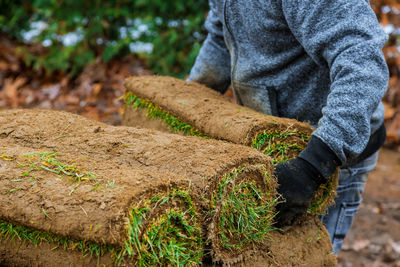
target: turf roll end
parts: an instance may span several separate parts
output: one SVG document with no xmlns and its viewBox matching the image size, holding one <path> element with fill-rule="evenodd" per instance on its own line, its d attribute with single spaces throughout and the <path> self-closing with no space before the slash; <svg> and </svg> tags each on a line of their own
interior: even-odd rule
<svg viewBox="0 0 400 267">
<path fill-rule="evenodd" d="M 216 263 L 228 263 L 237 261 L 258 247 L 263 246 L 268 239 L 271 231 L 278 230 L 273 226 L 275 214 L 275 206 L 278 201 L 276 194 L 276 188 L 277 184 L 275 180 L 271 175 L 270 171 L 266 171 L 263 165 L 256 166 L 252 165 L 239 167 L 224 175 L 220 181 L 211 200 L 211 210 L 213 217 L 209 232 L 209 236 L 213 253 L 213 261 Z"/>
<path fill-rule="evenodd" d="M 195 205 L 191 198 L 188 190 L 173 190 L 171 192 L 154 196 L 149 200 L 140 205 L 135 206 L 131 211 L 129 217 L 129 221 L 127 225 L 128 231 L 128 239 L 125 243 L 125 248 L 121 256 L 127 255 L 136 258 L 136 266 L 191 266 L 200 265 L 203 257 L 203 243 L 202 232 L 199 220 L 199 215 Z"/>
</svg>

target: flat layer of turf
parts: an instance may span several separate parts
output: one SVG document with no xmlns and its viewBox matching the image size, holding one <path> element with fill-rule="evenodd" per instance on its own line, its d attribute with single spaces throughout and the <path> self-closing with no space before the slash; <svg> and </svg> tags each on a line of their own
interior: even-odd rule
<svg viewBox="0 0 400 267">
<path fill-rule="evenodd" d="M 122 97 L 126 105 L 141 109 L 146 109 L 146 116 L 151 119 L 159 119 L 165 122 L 169 128 L 171 132 L 178 133 L 178 132 L 187 135 L 197 136 L 202 137 L 207 137 L 202 133 L 190 125 L 184 122 L 175 116 L 166 111 L 160 107 L 144 99 L 138 97 L 132 93 L 128 92 Z"/>
</svg>

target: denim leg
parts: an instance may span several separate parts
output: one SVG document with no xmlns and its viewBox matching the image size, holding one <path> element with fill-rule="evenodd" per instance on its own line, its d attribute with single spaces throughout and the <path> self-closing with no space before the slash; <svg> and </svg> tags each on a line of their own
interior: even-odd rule
<svg viewBox="0 0 400 267">
<path fill-rule="evenodd" d="M 358 164 L 352 166 L 341 168 L 339 175 L 339 184 L 337 190 L 337 197 L 335 200 L 335 204 L 328 208 L 326 214 L 320 217 L 321 220 L 326 227 L 330 235 L 333 247 L 333 253 L 338 254 L 342 246 L 344 239 L 352 224 L 356 212 L 362 200 L 362 193 L 369 173 L 376 165 L 378 157 L 378 152 L 377 152 Z"/>
</svg>

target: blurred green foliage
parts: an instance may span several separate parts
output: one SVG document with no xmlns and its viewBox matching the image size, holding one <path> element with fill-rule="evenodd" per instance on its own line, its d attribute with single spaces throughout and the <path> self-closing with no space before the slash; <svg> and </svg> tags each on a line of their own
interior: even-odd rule
<svg viewBox="0 0 400 267">
<path fill-rule="evenodd" d="M 159 0 L 109 0 L 105 1 L 95 0 L 78 1 L 72 0 L 0 0 L 0 32 L 4 32 L 16 39 L 26 41 L 27 35 L 32 34 L 32 28 L 39 28 L 44 25 L 38 35 L 31 38 L 30 42 L 39 42 L 48 47 L 46 53 L 34 54 L 20 47 L 20 51 L 29 65 L 36 69 L 44 68 L 48 74 L 56 70 L 68 72 L 72 76 L 78 74 L 84 66 L 99 57 L 106 62 L 116 56 L 122 56 L 130 53 L 130 46 L 150 43 L 154 46 L 150 53 L 140 52 L 136 53 L 145 58 L 148 65 L 156 74 L 177 76 L 181 77 L 188 73 L 198 52 L 205 35 L 203 24 L 208 8 L 207 0 L 171 0 L 167 1 Z"/>
</svg>

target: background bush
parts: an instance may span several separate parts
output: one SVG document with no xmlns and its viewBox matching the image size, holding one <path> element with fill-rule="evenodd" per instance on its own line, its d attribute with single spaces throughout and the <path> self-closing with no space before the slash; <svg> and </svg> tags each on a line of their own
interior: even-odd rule
<svg viewBox="0 0 400 267">
<path fill-rule="evenodd" d="M 98 58 L 106 62 L 117 56 L 123 56 L 130 53 L 132 49 L 139 55 L 145 58 L 149 67 L 157 74 L 170 75 L 181 77 L 188 73 L 198 52 L 201 43 L 205 36 L 203 25 L 208 8 L 207 0 L 110 0 L 106 1 L 94 0 L 79 1 L 73 0 L 0 0 L 0 31 L 25 42 L 40 43 L 47 47 L 44 53 L 35 54 L 21 47 L 20 51 L 23 55 L 27 64 L 35 69 L 44 68 L 48 74 L 56 70 L 68 72 L 72 76 L 78 74 L 84 66 Z"/>
</svg>

